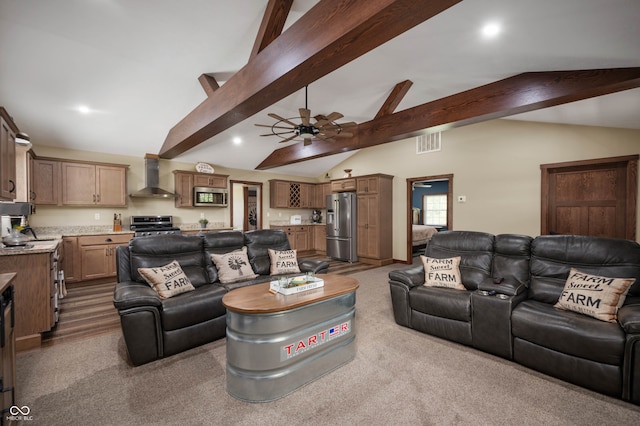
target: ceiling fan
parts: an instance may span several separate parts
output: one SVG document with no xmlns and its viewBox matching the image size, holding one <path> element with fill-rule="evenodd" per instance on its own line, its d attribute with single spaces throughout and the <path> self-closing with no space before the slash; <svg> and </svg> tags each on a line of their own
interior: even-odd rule
<svg viewBox="0 0 640 426">
<path fill-rule="evenodd" d="M 268 113 L 269 117 L 279 120 L 272 125 L 254 124 L 260 127 L 267 127 L 271 129 L 271 133 L 263 134 L 259 136 L 277 136 L 283 139 L 280 143 L 303 139 L 305 146 L 310 145 L 313 138 L 335 143 L 335 138 L 346 137 L 352 137 L 353 133 L 343 131 L 346 129 L 357 126 L 356 122 L 350 122 L 339 124 L 335 121 L 343 117 L 342 113 L 333 112 L 328 115 L 318 115 L 314 116 L 315 123 L 311 123 L 311 112 L 308 108 L 307 101 L 307 86 L 305 86 L 305 108 L 299 108 L 300 117 L 284 118 L 274 113 Z M 296 124 L 292 120 L 300 119 L 300 124 Z"/>
</svg>

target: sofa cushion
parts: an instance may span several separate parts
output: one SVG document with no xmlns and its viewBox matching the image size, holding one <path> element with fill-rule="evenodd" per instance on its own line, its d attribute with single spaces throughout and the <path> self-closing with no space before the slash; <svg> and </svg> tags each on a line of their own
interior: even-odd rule
<svg viewBox="0 0 640 426">
<path fill-rule="evenodd" d="M 432 258 L 420 255 L 423 264 L 425 277 L 424 287 L 442 287 L 460 290 L 467 290 L 461 281 L 459 266 L 460 262 L 460 256 L 457 257 L 441 259 Z"/>
<path fill-rule="evenodd" d="M 616 322 L 618 309 L 622 306 L 630 286 L 635 282 L 635 278 L 613 278 L 587 274 L 572 268 L 561 295 L 554 307 L 568 310 L 588 315 L 603 321 Z"/>
<path fill-rule="evenodd" d="M 425 256 L 436 258 L 449 258 L 459 256 L 461 257 L 460 267 L 461 279 L 467 289 L 473 290 L 477 289 L 480 283 L 486 279 L 491 277 L 495 237 L 491 234 L 479 232 L 467 231 L 444 231 L 434 235 L 427 244 L 425 251 Z"/>
<path fill-rule="evenodd" d="M 594 237 L 573 235 L 547 235 L 535 237 L 531 245 L 531 257 L 530 268 L 531 278 L 529 295 L 532 299 L 552 304 L 556 303 L 563 290 L 571 268 L 574 267 L 585 273 L 604 276 L 636 278 L 636 282 L 629 289 L 628 295 L 640 295 L 640 245 L 633 241 L 621 239 Z"/>
<path fill-rule="evenodd" d="M 413 288 L 409 293 L 409 304 L 411 309 L 425 314 L 453 320 L 468 322 L 471 320 L 471 291 L 463 291 L 447 288 L 442 288 L 418 286 Z"/>
<path fill-rule="evenodd" d="M 244 239 L 247 250 L 249 261 L 255 273 L 262 275 L 270 275 L 271 261 L 268 253 L 268 249 L 283 251 L 290 250 L 290 245 L 286 234 L 283 230 L 269 229 L 249 231 L 244 233 Z"/>
<path fill-rule="evenodd" d="M 569 311 L 557 309 L 549 304 L 532 300 L 527 300 L 518 304 L 512 313 L 512 330 L 513 336 L 558 352 L 598 362 L 616 365 L 622 365 L 625 340 L 625 335 L 621 327 L 616 323 L 604 322 L 588 316 Z"/>
<path fill-rule="evenodd" d="M 242 249 L 223 254 L 211 254 L 212 260 L 217 268 L 220 282 L 224 284 L 247 280 L 257 277 L 250 265 L 248 260 L 246 247 L 243 247 Z"/>
<path fill-rule="evenodd" d="M 161 317 L 163 326 L 163 330 L 176 330 L 197 324 L 226 315 L 226 310 L 222 302 L 222 298 L 227 292 L 224 288 L 213 283 L 212 285 L 202 286 L 193 291 L 188 293 L 184 293 L 172 298 L 164 300 L 162 304 Z"/>
<path fill-rule="evenodd" d="M 294 273 L 300 273 L 300 269 L 297 260 L 297 250 L 287 250 L 283 251 L 268 249 L 268 253 L 271 261 L 270 275 L 276 275 Z"/>
<path fill-rule="evenodd" d="M 165 265 L 174 260 L 178 262 L 194 287 L 198 287 L 210 282 L 206 269 L 207 261 L 203 249 L 203 240 L 199 236 L 170 234 L 154 236 L 136 237 L 130 240 L 129 245 L 130 254 L 129 258 L 131 275 L 133 280 L 142 283 L 146 282 L 137 270 L 140 268 L 158 267 Z"/>
<path fill-rule="evenodd" d="M 174 260 L 168 264 L 160 267 L 144 268 L 139 268 L 138 271 L 152 288 L 156 291 L 161 298 L 165 299 L 186 292 L 193 291 L 195 288 L 191 283 L 181 268 L 178 262 Z"/>
<path fill-rule="evenodd" d="M 240 249 L 244 246 L 244 237 L 242 232 L 237 230 L 226 230 L 222 231 L 218 231 L 205 233 L 202 236 L 204 242 L 204 249 L 206 253 L 206 259 L 209 261 L 207 265 L 207 272 L 211 282 L 219 281 L 218 272 L 210 257 L 211 254 L 225 254 Z"/>
</svg>

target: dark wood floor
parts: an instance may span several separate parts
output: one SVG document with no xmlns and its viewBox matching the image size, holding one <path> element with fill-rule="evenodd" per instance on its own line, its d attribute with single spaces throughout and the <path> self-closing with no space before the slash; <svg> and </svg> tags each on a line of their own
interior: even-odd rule
<svg viewBox="0 0 640 426">
<path fill-rule="evenodd" d="M 48 347 L 59 343 L 91 337 L 105 333 L 120 332 L 120 320 L 117 311 L 113 305 L 113 293 L 116 281 L 98 284 L 67 284 L 67 296 L 59 301 L 59 321 L 53 330 L 43 335 L 41 347 Z M 333 260 L 320 255 L 304 256 L 300 259 L 315 259 L 324 260 L 330 263 L 329 269 L 330 273 L 346 275 L 374 268 L 376 266 L 356 262 L 350 263 Z"/>
</svg>

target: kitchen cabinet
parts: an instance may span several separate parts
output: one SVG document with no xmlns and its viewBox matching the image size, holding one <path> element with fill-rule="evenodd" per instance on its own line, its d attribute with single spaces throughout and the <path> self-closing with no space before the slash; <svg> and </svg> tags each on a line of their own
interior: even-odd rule
<svg viewBox="0 0 640 426">
<path fill-rule="evenodd" d="M 271 226 L 272 229 L 281 229 L 287 234 L 289 241 L 291 249 L 294 249 L 298 251 L 298 253 L 307 251 L 311 250 L 311 241 L 310 226 L 304 225 L 290 225 L 288 226 Z"/>
<path fill-rule="evenodd" d="M 0 256 L 0 273 L 16 272 L 14 291 L 14 330 L 17 350 L 28 349 L 41 346 L 41 333 L 50 331 L 55 322 L 56 282 L 55 272 L 57 268 L 57 249 L 50 252 L 42 252 L 27 254 L 4 255 Z"/>
<path fill-rule="evenodd" d="M 199 173 L 193 173 L 194 181 L 194 187 L 207 187 L 222 188 L 227 189 L 227 180 L 228 176 L 222 175 L 211 174 Z"/>
<path fill-rule="evenodd" d="M 9 411 L 10 407 L 15 405 L 16 367 L 15 344 L 14 321 L 14 289 L 13 287 L 16 273 L 8 273 L 4 274 L 0 274 L 0 309 L 2 333 L 3 338 L 0 343 L 0 399 L 2 403 L 0 408 L 3 414 Z"/>
<path fill-rule="evenodd" d="M 61 186 L 60 175 L 61 165 L 60 161 L 53 159 L 35 158 L 31 160 L 30 175 L 30 200 L 37 205 L 61 205 L 61 201 L 60 190 Z"/>
<path fill-rule="evenodd" d="M 332 194 L 331 183 L 325 183 L 323 184 L 315 184 L 314 204 L 312 208 L 317 209 L 326 209 L 326 195 Z"/>
<path fill-rule="evenodd" d="M 62 262 L 62 269 L 64 272 L 66 282 L 71 283 L 76 282 L 81 280 L 80 257 L 78 237 L 63 237 L 62 244 L 63 259 Z"/>
<path fill-rule="evenodd" d="M 356 178 L 345 178 L 343 179 L 331 180 L 331 191 L 334 193 L 339 192 L 343 192 L 356 191 Z"/>
<path fill-rule="evenodd" d="M 175 207 L 182 208 L 193 208 L 193 187 L 205 187 L 222 188 L 226 189 L 228 186 L 228 175 L 198 173 L 180 170 L 173 170 L 174 176 Z"/>
<path fill-rule="evenodd" d="M 78 237 L 78 242 L 80 258 L 80 262 L 81 280 L 91 280 L 116 276 L 116 269 L 115 250 L 118 245 L 127 246 L 133 234 L 114 234 L 87 236 Z"/>
<path fill-rule="evenodd" d="M 392 176 L 380 174 L 358 177 L 356 186 L 359 190 L 357 193 L 357 254 L 360 262 L 384 265 L 393 263 L 392 252 Z"/>
<path fill-rule="evenodd" d="M 270 180 L 270 208 L 289 208 L 290 192 L 290 182 L 286 181 Z"/>
<path fill-rule="evenodd" d="M 128 166 L 90 163 L 70 162 L 61 162 L 62 180 L 62 205 L 71 206 L 99 206 L 124 207 L 127 203 L 127 196 L 126 173 Z"/>
<path fill-rule="evenodd" d="M 270 208 L 322 208 L 317 205 L 316 192 L 316 184 L 310 183 L 279 180 L 270 180 Z"/>
<path fill-rule="evenodd" d="M 313 236 L 313 244 L 312 249 L 317 252 L 326 253 L 326 225 L 312 225 L 311 227 Z"/>
<path fill-rule="evenodd" d="M 175 207 L 182 208 L 189 207 L 193 207 L 193 196 L 194 178 L 193 173 L 182 172 L 174 171 L 174 175 Z"/>
<path fill-rule="evenodd" d="M 0 200 L 11 201 L 16 198 L 16 155 L 15 136 L 19 131 L 12 119 L 4 108 L 0 106 Z"/>
</svg>

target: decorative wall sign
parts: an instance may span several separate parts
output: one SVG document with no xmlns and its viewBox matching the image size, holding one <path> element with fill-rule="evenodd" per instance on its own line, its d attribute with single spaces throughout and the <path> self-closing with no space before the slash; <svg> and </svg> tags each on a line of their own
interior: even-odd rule
<svg viewBox="0 0 640 426">
<path fill-rule="evenodd" d="M 206 163 L 200 162 L 198 162 L 195 167 L 198 172 L 202 173 L 206 173 L 213 174 L 214 172 L 214 168 L 210 165 Z"/>
</svg>

